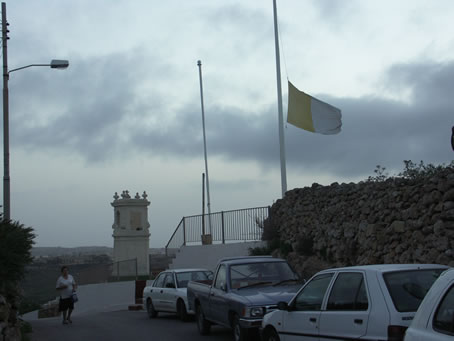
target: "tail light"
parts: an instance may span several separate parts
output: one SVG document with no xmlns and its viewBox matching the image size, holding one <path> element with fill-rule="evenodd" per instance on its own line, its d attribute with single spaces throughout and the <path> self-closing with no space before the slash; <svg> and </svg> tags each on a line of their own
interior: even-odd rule
<svg viewBox="0 0 454 341">
<path fill-rule="evenodd" d="M 403 341 L 407 327 L 395 325 L 389 325 L 388 328 L 388 341 Z"/>
</svg>

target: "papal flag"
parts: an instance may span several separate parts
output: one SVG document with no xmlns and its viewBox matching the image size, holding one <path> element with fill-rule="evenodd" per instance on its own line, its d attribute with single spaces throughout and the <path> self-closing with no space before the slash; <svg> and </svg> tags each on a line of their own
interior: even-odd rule
<svg viewBox="0 0 454 341">
<path fill-rule="evenodd" d="M 295 126 L 309 131 L 328 135 L 331 134 L 336 134 L 340 132 L 342 124 L 341 117 L 341 110 L 327 103 L 321 101 L 299 90 L 289 81 L 288 84 L 288 111 L 287 122 Z"/>
</svg>

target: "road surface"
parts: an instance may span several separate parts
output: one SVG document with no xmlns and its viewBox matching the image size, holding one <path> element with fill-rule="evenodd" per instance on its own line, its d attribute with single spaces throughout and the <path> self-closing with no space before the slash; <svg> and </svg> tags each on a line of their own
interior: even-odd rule
<svg viewBox="0 0 454 341">
<path fill-rule="evenodd" d="M 195 340 L 212 341 L 232 341 L 233 337 L 230 330 L 217 326 L 213 326 L 211 334 L 207 336 L 203 336 L 199 335 L 195 321 L 187 322 L 182 322 L 177 319 L 175 315 L 160 313 L 159 317 L 155 319 L 149 319 L 147 315 L 144 311 L 133 311 L 121 310 L 123 311 L 89 313 L 85 314 L 74 315 L 72 325 L 63 325 L 60 318 L 49 318 L 30 321 L 34 331 L 31 335 L 31 341 L 120 341 L 145 340 L 168 341 L 176 340 L 191 341 Z"/>
</svg>

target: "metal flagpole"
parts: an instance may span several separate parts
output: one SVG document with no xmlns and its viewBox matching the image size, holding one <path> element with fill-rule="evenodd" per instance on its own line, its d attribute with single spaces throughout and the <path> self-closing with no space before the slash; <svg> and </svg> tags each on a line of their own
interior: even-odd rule
<svg viewBox="0 0 454 341">
<path fill-rule="evenodd" d="M 206 141 L 205 124 L 204 106 L 203 95 L 202 76 L 202 72 L 201 67 L 202 65 L 200 60 L 198 60 L 197 64 L 199 68 L 200 91 L 201 97 L 201 108 L 202 114 L 203 136 L 204 147 L 205 167 L 206 178 L 207 198 L 207 205 L 209 220 L 209 228 L 210 234 L 212 233 L 211 226 L 211 215 L 210 202 L 209 181 L 208 169 Z"/>
<path fill-rule="evenodd" d="M 202 173 L 202 235 L 205 235 L 205 173 Z"/>
<path fill-rule="evenodd" d="M 281 175 L 281 179 L 282 197 L 284 197 L 287 190 L 286 165 L 285 150 L 285 143 L 283 123 L 283 112 L 282 97 L 281 80 L 280 61 L 280 57 L 278 35 L 277 10 L 276 1 L 277 0 L 273 0 L 274 23 L 275 39 L 276 64 L 277 84 L 278 108 L 279 133 L 280 155 Z"/>
</svg>

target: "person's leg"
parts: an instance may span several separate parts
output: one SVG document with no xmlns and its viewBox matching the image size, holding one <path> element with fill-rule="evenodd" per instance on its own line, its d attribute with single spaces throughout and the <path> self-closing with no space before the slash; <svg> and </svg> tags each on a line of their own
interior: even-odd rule
<svg viewBox="0 0 454 341">
<path fill-rule="evenodd" d="M 67 320 L 67 310 L 63 310 L 62 312 L 63 318 L 63 324 L 67 324 L 68 323 Z"/>
<path fill-rule="evenodd" d="M 67 317 L 67 321 L 70 323 L 72 323 L 71 316 L 71 312 L 72 314 L 73 309 L 69 308 Z"/>
</svg>

